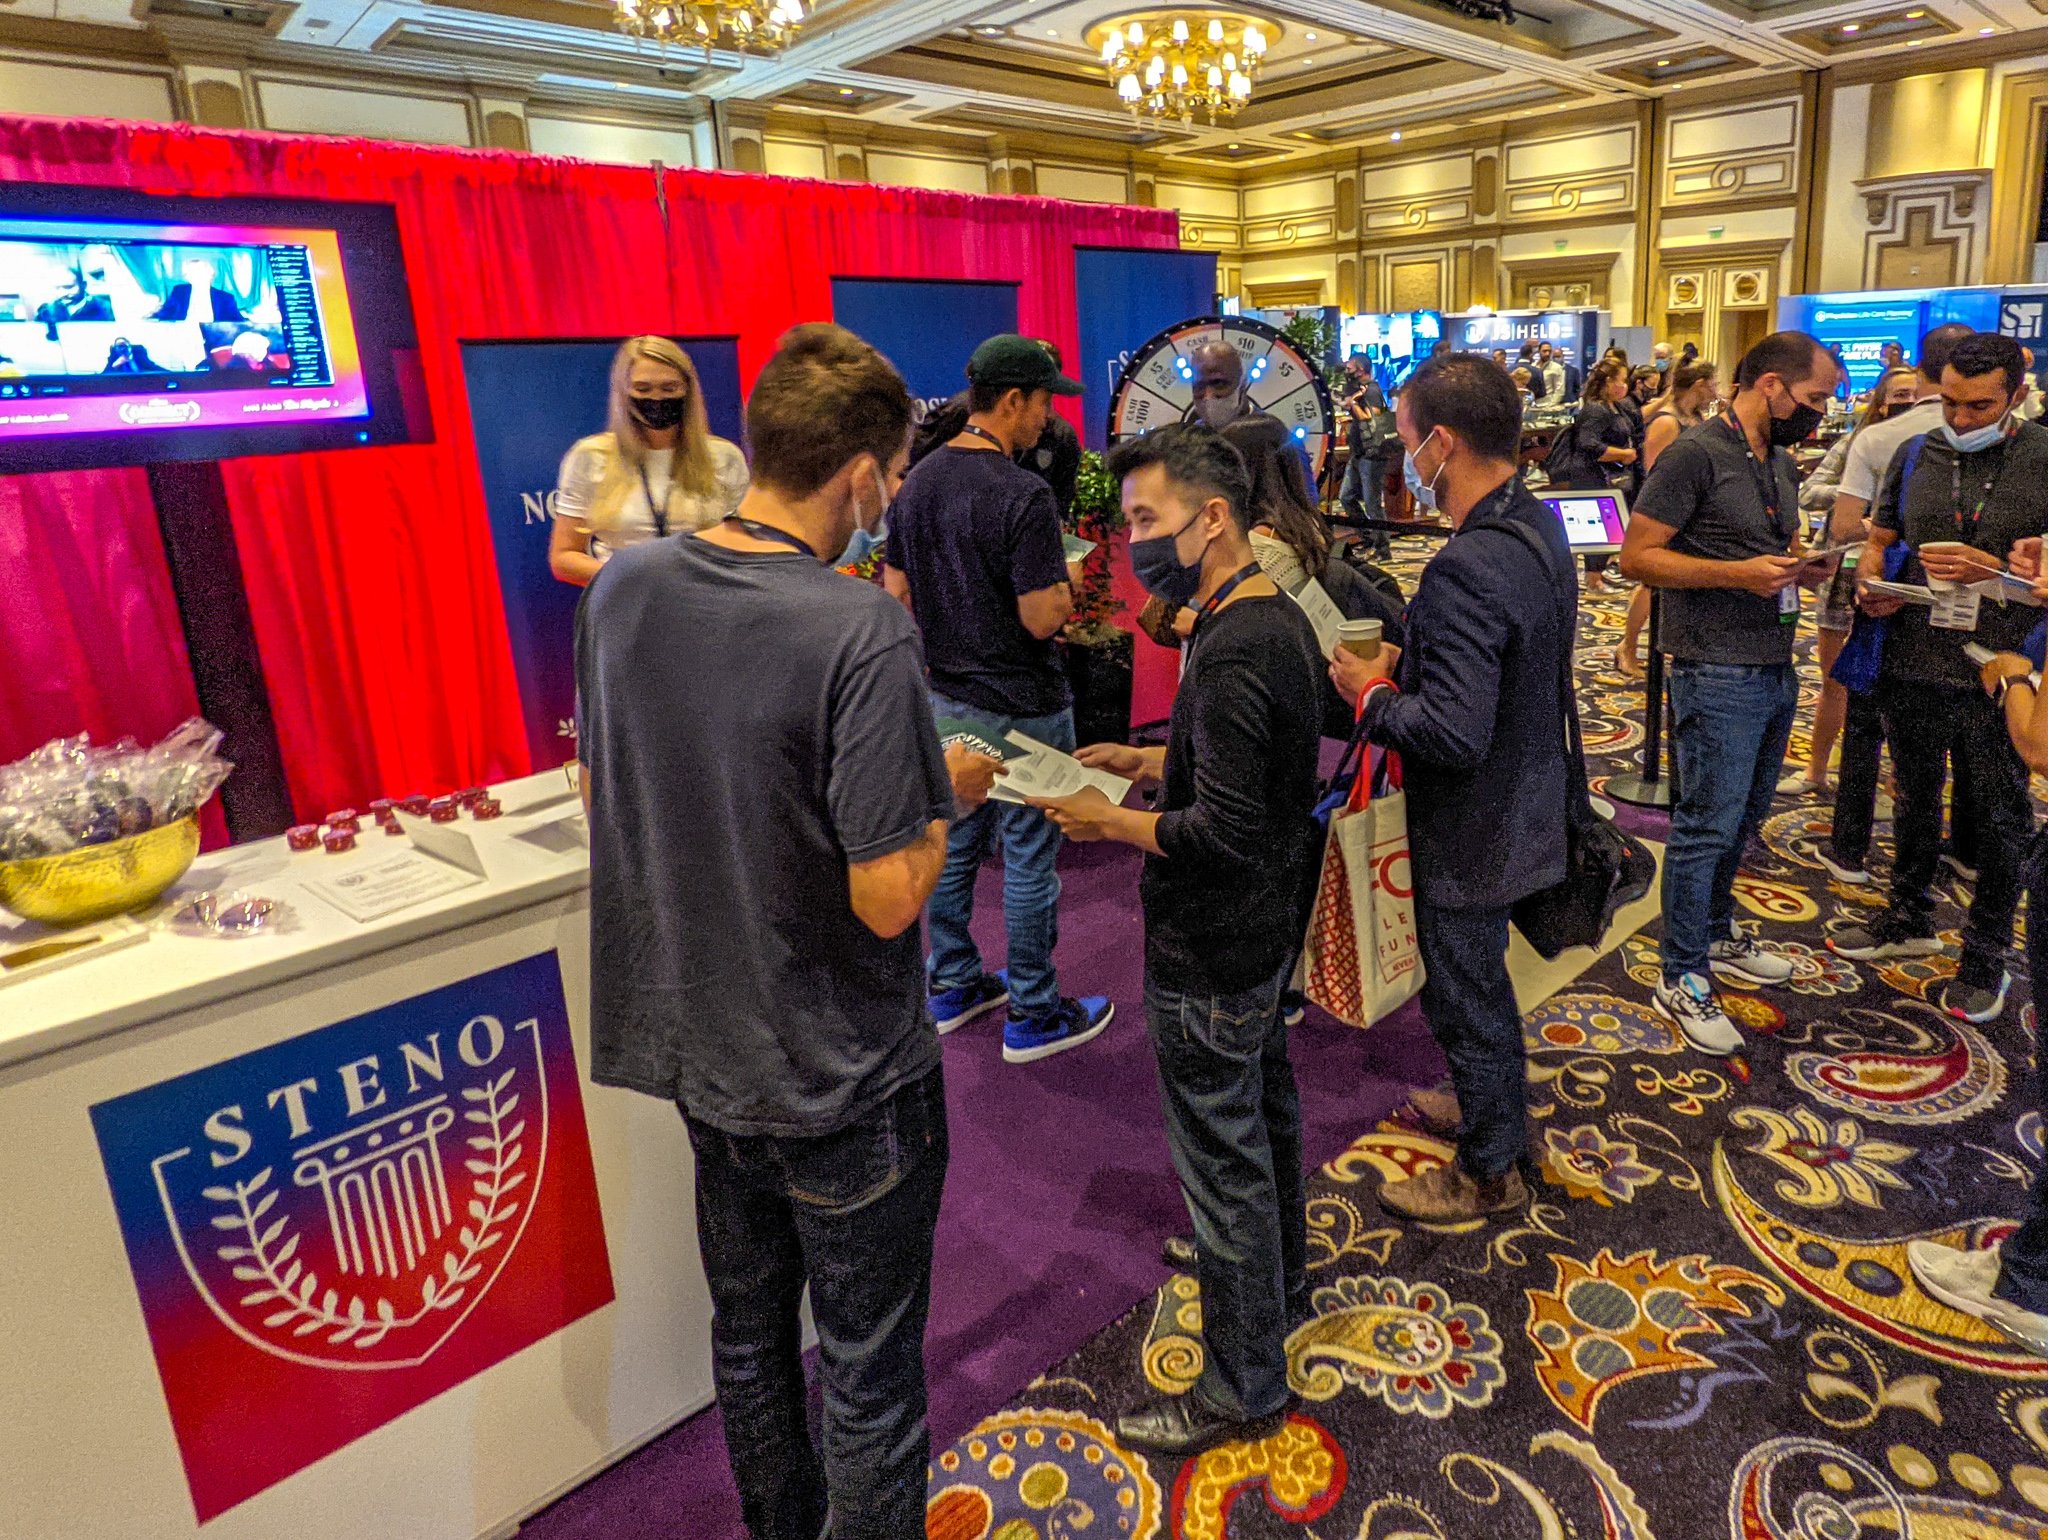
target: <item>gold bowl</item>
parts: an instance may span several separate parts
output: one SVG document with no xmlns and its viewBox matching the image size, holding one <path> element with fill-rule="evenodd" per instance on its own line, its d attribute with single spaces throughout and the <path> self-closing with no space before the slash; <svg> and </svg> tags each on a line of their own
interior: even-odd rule
<svg viewBox="0 0 2048 1540">
<path fill-rule="evenodd" d="M 200 838 L 196 817 L 187 817 L 140 834 L 53 855 L 0 863 L 0 905 L 25 918 L 57 926 L 81 924 L 133 910 L 155 900 L 187 871 L 198 853 Z"/>
</svg>

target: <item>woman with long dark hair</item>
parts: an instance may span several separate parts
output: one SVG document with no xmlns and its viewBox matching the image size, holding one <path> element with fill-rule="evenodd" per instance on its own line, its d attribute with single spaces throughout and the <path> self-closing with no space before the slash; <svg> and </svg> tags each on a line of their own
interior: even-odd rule
<svg viewBox="0 0 2048 1540">
<path fill-rule="evenodd" d="M 1573 425 L 1568 431 L 1570 446 L 1559 467 L 1565 474 L 1563 485 L 1570 490 L 1606 490 L 1614 484 L 1615 473 L 1635 464 L 1638 458 L 1630 427 L 1617 405 L 1628 388 L 1629 374 L 1627 364 L 1605 357 L 1589 373 Z M 1603 574 L 1611 557 L 1585 556 L 1586 590 L 1593 592 L 1605 591 Z"/>
</svg>

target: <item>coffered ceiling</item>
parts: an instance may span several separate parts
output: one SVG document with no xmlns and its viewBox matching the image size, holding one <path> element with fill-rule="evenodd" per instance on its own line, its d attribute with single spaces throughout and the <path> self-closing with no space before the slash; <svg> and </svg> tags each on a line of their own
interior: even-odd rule
<svg viewBox="0 0 2048 1540">
<path fill-rule="evenodd" d="M 1330 148 L 1378 145 L 1428 129 L 1572 113 L 1583 107 L 2048 27 L 2048 0 L 1517 0 L 1512 23 L 1461 14 L 1458 0 L 1283 0 L 1221 7 L 1260 20 L 1272 39 L 1250 106 L 1227 124 L 1140 121 L 1118 102 L 1089 34 L 1117 16 L 1160 11 L 1142 0 L 818 0 L 796 44 L 774 57 L 658 52 L 613 30 L 609 0 L 0 0 L 0 15 L 159 35 L 173 52 L 216 49 L 273 61 L 459 79 L 473 86 L 600 102 L 653 117 L 700 117 L 707 103 L 758 104 L 879 129 L 1067 143 L 1096 151 L 1140 150 L 1192 169 L 1263 169 Z"/>
</svg>

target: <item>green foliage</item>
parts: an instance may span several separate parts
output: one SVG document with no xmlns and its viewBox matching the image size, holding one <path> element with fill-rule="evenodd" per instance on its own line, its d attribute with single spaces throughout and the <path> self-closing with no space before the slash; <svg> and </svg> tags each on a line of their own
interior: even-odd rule
<svg viewBox="0 0 2048 1540">
<path fill-rule="evenodd" d="M 1338 340 L 1338 329 L 1315 313 L 1300 313 L 1282 329 L 1282 333 L 1301 353 L 1310 366 L 1322 374 L 1327 384 L 1335 391 L 1345 383 L 1341 363 L 1332 364 L 1327 361 Z"/>
<path fill-rule="evenodd" d="M 1069 532 L 1096 544 L 1083 563 L 1081 584 L 1075 595 L 1075 609 L 1062 634 L 1071 642 L 1087 646 L 1108 640 L 1118 630 L 1113 620 L 1127 607 L 1111 592 L 1111 538 L 1125 528 L 1119 485 L 1106 469 L 1103 456 L 1092 450 L 1083 453 L 1077 477 L 1075 498 L 1065 522 Z"/>
</svg>

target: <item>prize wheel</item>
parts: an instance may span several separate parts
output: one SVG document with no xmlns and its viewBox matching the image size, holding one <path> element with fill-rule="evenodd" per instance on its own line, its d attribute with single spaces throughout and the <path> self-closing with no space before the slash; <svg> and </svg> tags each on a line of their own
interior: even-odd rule
<svg viewBox="0 0 2048 1540">
<path fill-rule="evenodd" d="M 1330 453 L 1335 425 L 1334 405 L 1321 374 L 1283 333 L 1259 320 L 1230 316 L 1190 318 L 1162 332 L 1138 349 L 1124 368 L 1113 397 L 1107 434 L 1111 445 L 1165 423 L 1183 420 L 1193 403 L 1193 352 L 1200 345 L 1220 338 L 1236 349 L 1243 360 L 1249 400 L 1257 407 L 1280 420 L 1307 450 L 1319 478 Z"/>
</svg>

